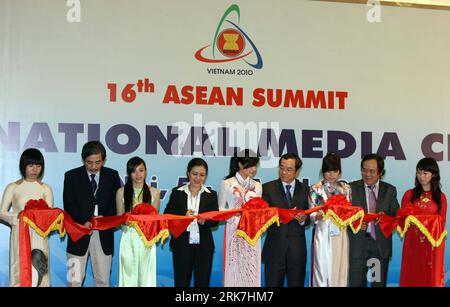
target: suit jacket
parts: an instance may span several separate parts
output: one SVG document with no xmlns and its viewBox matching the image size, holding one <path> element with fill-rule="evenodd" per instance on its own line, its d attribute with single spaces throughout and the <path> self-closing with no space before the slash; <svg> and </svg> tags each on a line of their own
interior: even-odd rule
<svg viewBox="0 0 450 307">
<path fill-rule="evenodd" d="M 187 205 L 188 201 L 186 192 L 178 190 L 179 186 L 172 189 L 169 201 L 164 211 L 165 214 L 185 215 L 188 209 Z M 215 246 L 211 230 L 211 227 L 217 226 L 218 222 L 206 220 L 204 225 L 199 225 L 200 241 L 199 248 L 205 250 L 214 250 Z M 199 208 L 199 213 L 219 210 L 218 203 L 217 193 L 209 189 L 210 193 L 206 192 L 206 191 L 201 194 Z M 172 236 L 170 242 L 170 247 L 177 250 L 189 248 L 189 233 L 185 231 L 177 238 Z"/>
<path fill-rule="evenodd" d="M 396 188 L 392 185 L 380 180 L 379 185 L 378 195 L 376 203 L 376 212 L 384 212 L 391 216 L 395 216 L 399 207 Z M 348 229 L 350 248 L 350 258 L 361 258 L 363 253 L 367 238 L 365 231 L 360 230 L 356 235 L 349 229 Z M 367 204 L 365 190 L 365 186 L 363 180 L 359 180 L 350 183 L 352 194 L 352 204 L 355 206 L 360 206 L 364 208 L 365 212 L 367 212 Z M 379 225 L 375 225 L 376 237 L 376 241 L 381 258 L 389 258 L 392 254 L 392 235 L 387 238 L 381 232 Z"/>
<path fill-rule="evenodd" d="M 90 220 L 94 213 L 96 202 L 89 177 L 84 165 L 80 167 L 73 169 L 65 173 L 63 196 L 64 210 L 68 212 L 75 222 L 82 224 Z M 98 215 L 105 216 L 116 216 L 116 206 L 115 197 L 117 189 L 122 185 L 117 171 L 103 166 L 100 171 L 100 179 L 97 192 Z M 90 239 L 90 235 L 86 235 L 76 242 L 74 242 L 68 237 L 67 252 L 74 255 L 81 256 L 85 255 L 89 245 Z M 114 248 L 114 229 L 109 230 L 100 231 L 100 239 L 103 251 L 107 255 L 112 255 Z"/>
<path fill-rule="evenodd" d="M 309 216 L 302 227 L 296 219 L 287 224 L 280 224 L 279 228 L 275 223 L 268 229 L 263 249 L 262 256 L 265 262 L 286 257 L 289 244 L 300 244 L 304 255 L 298 255 L 306 258 L 307 254 L 305 235 L 305 227 L 310 223 Z M 278 179 L 264 184 L 262 198 L 272 207 L 276 207 L 289 209 L 284 188 L 280 179 Z M 293 195 L 292 206 L 298 209 L 307 210 L 308 208 L 308 194 L 309 188 L 298 180 L 296 178 L 295 189 Z"/>
</svg>

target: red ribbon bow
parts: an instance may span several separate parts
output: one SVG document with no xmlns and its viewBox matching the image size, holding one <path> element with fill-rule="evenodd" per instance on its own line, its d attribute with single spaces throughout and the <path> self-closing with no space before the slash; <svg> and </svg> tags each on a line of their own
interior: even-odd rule
<svg viewBox="0 0 450 307">
<path fill-rule="evenodd" d="M 31 199 L 26 203 L 23 211 L 19 213 L 19 248 L 20 270 L 20 285 L 28 287 L 32 285 L 31 258 L 31 244 L 29 226 L 31 226 L 41 237 L 47 237 L 51 231 L 58 230 L 62 238 L 65 235 L 66 229 L 73 241 L 77 241 L 83 236 L 89 233 L 91 231 L 86 227 L 75 223 L 71 217 L 63 210 L 59 208 L 50 208 L 44 199 L 34 200 L 36 199 Z"/>
</svg>

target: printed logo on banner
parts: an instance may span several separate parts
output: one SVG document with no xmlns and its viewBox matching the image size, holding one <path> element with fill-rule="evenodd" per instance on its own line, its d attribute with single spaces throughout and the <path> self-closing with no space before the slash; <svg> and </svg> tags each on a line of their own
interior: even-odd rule
<svg viewBox="0 0 450 307">
<path fill-rule="evenodd" d="M 260 52 L 250 37 L 240 26 L 240 9 L 238 5 L 232 4 L 225 12 L 221 18 L 215 31 L 212 43 L 203 47 L 196 51 L 195 58 L 199 61 L 209 63 L 225 63 L 242 60 L 243 61 L 255 69 L 261 69 L 263 66 L 263 61 Z M 231 20 L 233 15 L 237 20 Z"/>
</svg>

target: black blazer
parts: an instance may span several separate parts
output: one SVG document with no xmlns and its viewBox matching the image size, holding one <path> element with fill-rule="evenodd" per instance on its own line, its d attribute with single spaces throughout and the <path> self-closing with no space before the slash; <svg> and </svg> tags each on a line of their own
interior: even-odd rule
<svg viewBox="0 0 450 307">
<path fill-rule="evenodd" d="M 187 194 L 183 191 L 178 190 L 179 186 L 172 189 L 169 201 L 164 211 L 165 214 L 185 215 L 187 211 Z M 204 225 L 199 224 L 200 240 L 199 248 L 206 250 L 214 250 L 215 246 L 211 230 L 211 227 L 217 226 L 218 222 L 206 220 Z M 212 193 L 203 192 L 200 197 L 199 212 L 200 213 L 219 210 L 217 194 L 214 190 L 208 190 Z M 170 247 L 177 250 L 189 248 L 189 233 L 185 231 L 177 238 L 172 236 L 170 242 Z"/>
<path fill-rule="evenodd" d="M 289 244 L 300 244 L 302 253 L 299 257 L 306 257 L 306 251 L 305 228 L 310 222 L 309 216 L 305 221 L 304 225 L 302 227 L 296 220 L 292 220 L 289 224 L 280 224 L 279 228 L 275 223 L 268 229 L 263 249 L 262 255 L 264 262 L 273 261 L 282 258 L 286 256 Z M 289 209 L 284 188 L 280 179 L 278 179 L 264 184 L 262 198 L 272 207 L 277 207 L 287 209 Z M 295 190 L 293 194 L 292 207 L 296 207 L 297 209 L 308 210 L 308 197 L 309 187 L 305 185 L 296 179 Z"/>
<path fill-rule="evenodd" d="M 82 224 L 90 220 L 94 213 L 95 207 L 95 200 L 88 174 L 84 165 L 80 167 L 73 169 L 65 173 L 63 195 L 64 210 L 68 212 L 75 222 Z M 117 171 L 103 166 L 100 171 L 100 179 L 97 192 L 98 214 L 102 216 L 116 216 L 116 206 L 115 197 L 117 189 L 122 185 Z M 81 256 L 85 255 L 89 245 L 90 239 L 90 235 L 86 235 L 76 242 L 74 242 L 68 237 L 67 252 L 74 255 Z M 112 255 L 114 248 L 114 229 L 100 231 L 100 238 L 103 251 L 106 255 Z"/>
<path fill-rule="evenodd" d="M 384 212 L 388 215 L 392 216 L 396 216 L 399 205 L 397 198 L 397 193 L 396 189 L 393 185 L 380 181 L 378 195 L 376 203 L 376 212 Z M 366 232 L 361 230 L 355 235 L 350 228 L 348 229 L 350 249 L 350 258 L 359 258 L 363 257 L 364 248 L 366 243 Z M 350 182 L 352 193 L 352 204 L 355 206 L 360 206 L 364 208 L 365 212 L 367 212 L 367 204 L 365 190 L 365 186 L 363 180 Z M 375 225 L 376 237 L 376 241 L 381 258 L 389 258 L 392 254 L 392 234 L 387 239 L 381 232 L 379 225 Z"/>
</svg>

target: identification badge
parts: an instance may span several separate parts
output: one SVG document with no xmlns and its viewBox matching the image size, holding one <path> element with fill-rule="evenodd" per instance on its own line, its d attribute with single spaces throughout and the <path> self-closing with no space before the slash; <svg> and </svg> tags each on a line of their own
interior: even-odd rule
<svg viewBox="0 0 450 307">
<path fill-rule="evenodd" d="M 331 237 L 339 236 L 341 232 L 339 228 L 340 227 L 337 227 L 334 223 L 330 222 L 329 227 L 329 233 Z"/>
<path fill-rule="evenodd" d="M 189 233 L 189 244 L 200 244 L 199 226 L 197 222 L 197 220 L 195 220 L 191 222 L 192 223 L 188 226 L 187 230 Z"/>
</svg>

